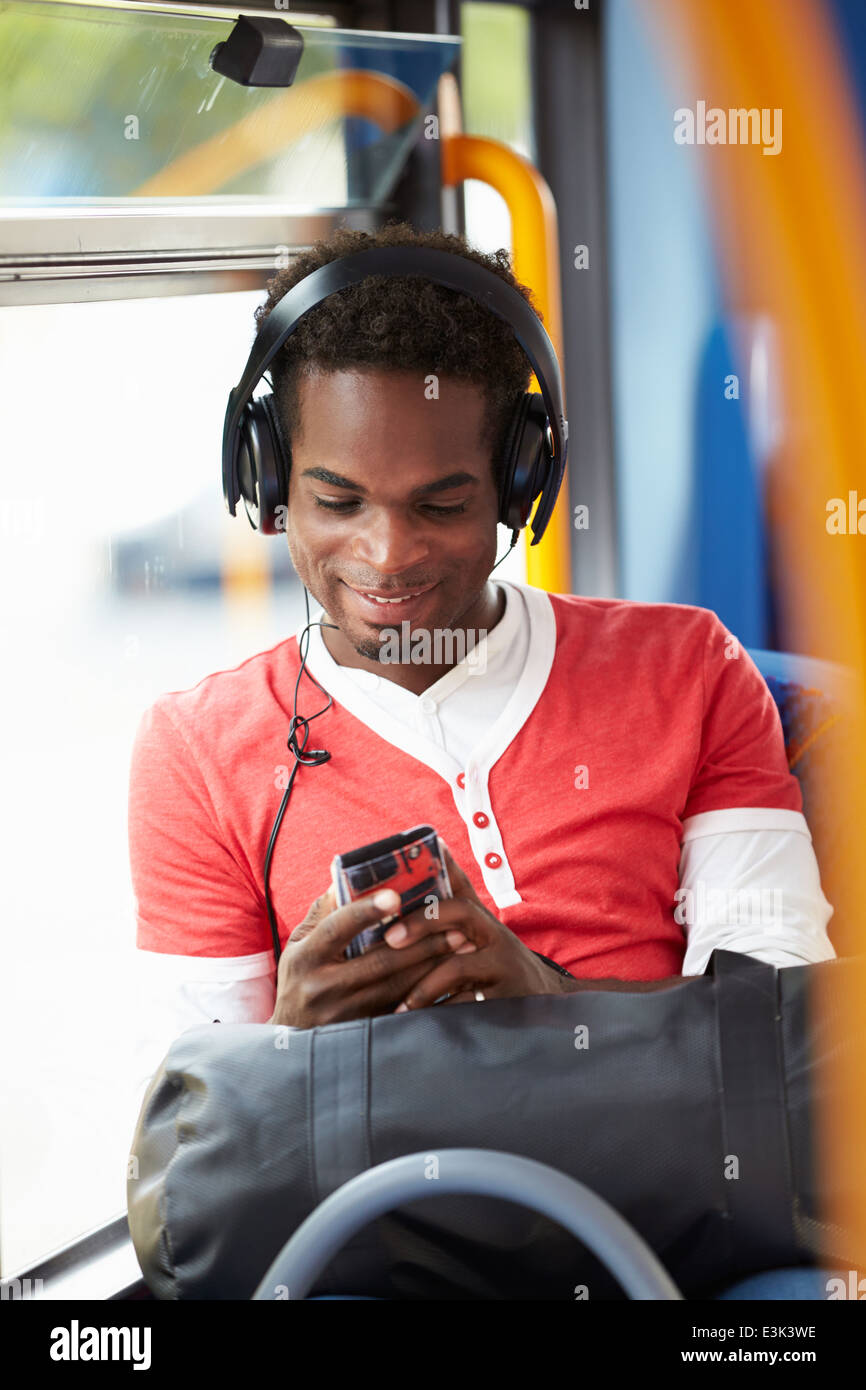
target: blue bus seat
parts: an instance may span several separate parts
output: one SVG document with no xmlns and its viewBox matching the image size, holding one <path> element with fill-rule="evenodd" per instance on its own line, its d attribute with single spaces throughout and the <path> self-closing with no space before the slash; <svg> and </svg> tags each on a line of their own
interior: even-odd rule
<svg viewBox="0 0 866 1390">
<path fill-rule="evenodd" d="M 856 925 L 844 909 L 847 887 L 853 880 L 850 867 L 862 851 L 857 827 L 845 821 L 833 791 L 844 774 L 848 723 L 854 695 L 853 674 L 845 668 L 829 662 L 795 654 L 747 648 L 764 678 L 779 711 L 790 771 L 798 778 L 803 801 L 803 813 L 809 827 L 819 866 L 823 892 L 835 910 L 827 930 L 838 956 L 857 953 Z"/>
</svg>

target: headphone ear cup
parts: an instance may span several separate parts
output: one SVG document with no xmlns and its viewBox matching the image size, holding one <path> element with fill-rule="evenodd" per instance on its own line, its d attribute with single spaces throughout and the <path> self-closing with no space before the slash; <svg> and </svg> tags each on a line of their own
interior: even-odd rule
<svg viewBox="0 0 866 1390">
<path fill-rule="evenodd" d="M 552 459 L 550 447 L 548 418 L 541 393 L 526 392 L 517 403 L 506 435 L 499 520 L 511 529 L 521 529 L 527 525 L 534 500 L 543 490 L 549 478 Z"/>
<path fill-rule="evenodd" d="M 271 457 L 273 465 L 269 479 L 269 486 L 273 489 L 274 503 L 269 513 L 274 519 L 273 533 L 286 530 L 286 521 L 285 510 L 288 504 L 288 483 L 291 464 L 291 451 L 290 444 L 284 432 L 278 408 L 273 394 L 269 394 L 261 398 L 261 404 L 270 424 L 272 450 Z M 279 507 L 285 508 L 282 516 L 276 514 Z"/>
<path fill-rule="evenodd" d="M 522 432 L 526 417 L 528 393 L 524 393 L 515 404 L 507 427 L 503 448 L 499 503 L 499 522 L 514 529 L 519 529 L 522 523 L 512 518 L 517 514 L 513 505 L 514 478 L 519 450 L 517 446 Z"/>
<path fill-rule="evenodd" d="M 274 534 L 285 530 L 285 516 L 279 514 L 278 508 L 287 506 L 287 483 L 289 462 L 286 457 L 281 427 L 273 395 L 267 395 L 247 403 L 239 422 L 238 477 L 240 492 L 251 526 L 263 534 Z"/>
</svg>

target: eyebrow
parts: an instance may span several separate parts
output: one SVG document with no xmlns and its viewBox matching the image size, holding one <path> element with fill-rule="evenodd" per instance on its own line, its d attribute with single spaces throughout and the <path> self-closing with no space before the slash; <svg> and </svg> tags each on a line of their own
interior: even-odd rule
<svg viewBox="0 0 866 1390">
<path fill-rule="evenodd" d="M 464 471 L 450 474 L 414 489 L 410 494 L 410 498 L 437 493 L 466 485 L 474 485 L 478 483 L 478 477 Z M 363 495 L 367 495 L 367 489 L 348 478 L 322 467 L 313 467 L 303 471 L 301 477 L 310 477 L 327 484 L 337 487 L 349 489 Z"/>
</svg>

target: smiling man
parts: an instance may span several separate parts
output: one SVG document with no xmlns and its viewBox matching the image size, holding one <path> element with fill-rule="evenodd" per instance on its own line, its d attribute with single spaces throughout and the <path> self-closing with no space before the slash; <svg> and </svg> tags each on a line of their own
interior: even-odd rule
<svg viewBox="0 0 866 1390">
<path fill-rule="evenodd" d="M 449 377 L 436 378 L 436 397 L 428 399 L 418 371 L 366 369 L 316 373 L 299 379 L 299 414 L 305 426 L 293 435 L 286 531 L 293 564 L 303 583 L 320 601 L 334 627 L 323 631 L 327 650 L 338 664 L 384 675 L 418 697 L 444 674 L 448 665 L 392 663 L 388 672 L 382 672 L 383 637 L 408 621 L 411 631 L 460 633 L 469 649 L 480 631 L 491 631 L 504 613 L 505 595 L 487 580 L 495 561 L 498 496 L 484 424 L 484 397 L 476 385 Z M 346 460 L 352 460 L 351 477 L 345 476 Z"/>
<path fill-rule="evenodd" d="M 755 665 L 713 613 L 696 607 L 550 594 L 526 584 L 493 581 L 503 455 L 515 402 L 529 386 L 530 367 L 509 325 L 463 294 L 415 277 L 379 277 L 333 294 L 305 316 L 272 364 L 278 424 L 290 462 L 285 510 L 286 538 L 294 568 L 320 606 L 301 675 L 301 632 L 188 690 L 162 695 L 144 715 L 133 751 L 130 785 L 130 850 L 141 960 L 150 975 L 151 1064 L 184 1027 L 217 1019 L 307 1026 L 434 1005 L 596 987 L 637 990 L 663 987 L 703 970 L 717 945 L 784 966 L 832 958 L 826 901 L 775 705 Z M 446 841 L 454 898 L 439 904 L 438 918 L 414 912 L 366 956 L 346 961 L 344 947 L 360 929 L 389 912 L 388 902 L 337 908 L 328 877 L 333 856 L 419 823 L 431 823 Z M 260 329 L 287 290 L 325 263 L 369 245 L 421 245 L 466 255 L 517 288 L 504 251 L 487 257 L 443 233 L 423 235 L 397 224 L 374 235 L 340 231 L 276 275 L 257 317 Z M 265 904 L 264 863 L 286 780 L 286 737 L 297 683 L 299 707 L 331 759 L 300 771 L 273 850 L 269 883 L 283 953 L 276 971 Z M 483 647 L 484 663 L 383 661 L 384 636 L 407 623 L 410 632 L 445 632 Z"/>
</svg>

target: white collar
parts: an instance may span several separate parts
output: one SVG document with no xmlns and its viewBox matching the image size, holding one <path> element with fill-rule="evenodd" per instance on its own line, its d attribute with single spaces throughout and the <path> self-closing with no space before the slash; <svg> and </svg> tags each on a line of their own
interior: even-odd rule
<svg viewBox="0 0 866 1390">
<path fill-rule="evenodd" d="M 537 587 L 504 580 L 498 582 L 506 591 L 506 610 L 496 627 L 482 640 L 488 642 L 488 660 L 514 638 L 515 626 L 528 620 L 529 640 L 526 658 L 506 707 L 473 752 L 473 762 L 482 770 L 492 767 L 525 723 L 546 685 L 555 656 L 556 618 L 547 592 Z M 345 668 L 334 660 L 323 641 L 321 627 L 315 626 L 309 630 L 306 668 L 335 700 L 386 741 L 437 770 L 447 780 L 452 781 L 460 766 L 441 746 L 404 727 L 374 701 L 348 673 L 359 674 L 354 668 Z M 423 693 L 440 699 L 473 671 L 464 660 Z M 324 611 L 320 606 L 311 621 L 324 621 Z M 306 625 L 303 621 L 296 632 L 299 641 Z M 475 671 L 474 678 L 483 682 L 486 673 Z M 464 674 L 453 675 L 459 666 L 464 668 Z M 455 686 L 445 684 L 453 677 Z"/>
</svg>

